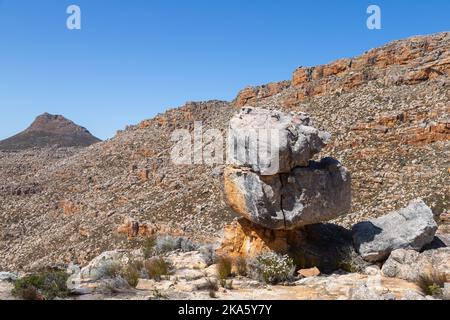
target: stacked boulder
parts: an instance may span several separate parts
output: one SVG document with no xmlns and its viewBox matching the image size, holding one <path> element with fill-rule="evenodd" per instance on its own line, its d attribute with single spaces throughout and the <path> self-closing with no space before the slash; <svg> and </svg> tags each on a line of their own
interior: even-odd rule
<svg viewBox="0 0 450 320">
<path fill-rule="evenodd" d="M 218 255 L 243 256 L 255 256 L 263 252 L 272 251 L 292 256 L 299 265 L 304 268 L 317 267 L 322 271 L 328 272 L 338 269 L 363 272 L 368 265 L 386 261 L 392 252 L 400 249 L 421 251 L 433 242 L 437 228 L 431 209 L 420 199 L 412 201 L 407 207 L 378 218 L 356 224 L 351 230 L 327 222 L 349 212 L 351 208 L 351 179 L 349 171 L 335 159 L 325 158 L 319 161 L 311 160 L 327 143 L 330 138 L 329 134 L 314 127 L 309 117 L 302 113 L 283 113 L 279 111 L 249 107 L 244 107 L 229 123 L 229 164 L 224 173 L 224 189 L 226 199 L 230 206 L 241 218 L 225 228 L 221 245 L 218 250 Z"/>
<path fill-rule="evenodd" d="M 293 230 L 308 225 L 328 221 L 348 212 L 351 206 L 351 179 L 349 171 L 333 158 L 325 158 L 318 162 L 310 160 L 329 142 L 330 134 L 313 127 L 311 120 L 305 113 L 283 113 L 278 111 L 251 107 L 244 107 L 236 116 L 231 119 L 229 128 L 230 140 L 229 158 L 230 164 L 225 171 L 224 178 L 226 199 L 233 210 L 253 223 L 272 230 Z"/>
</svg>

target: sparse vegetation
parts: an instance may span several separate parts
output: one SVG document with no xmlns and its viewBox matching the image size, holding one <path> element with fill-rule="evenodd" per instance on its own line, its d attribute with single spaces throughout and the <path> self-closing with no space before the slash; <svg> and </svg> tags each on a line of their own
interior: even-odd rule
<svg viewBox="0 0 450 320">
<path fill-rule="evenodd" d="M 142 245 L 142 252 L 144 256 L 145 259 L 149 259 L 153 255 L 154 249 L 156 242 L 156 237 L 150 237 L 145 239 Z"/>
<path fill-rule="evenodd" d="M 278 255 L 274 253 L 267 253 L 259 256 L 251 260 L 249 264 L 249 269 L 251 277 L 257 280 L 262 281 L 269 284 L 274 284 L 282 282 L 292 280 L 294 272 L 296 267 L 293 262 L 292 258 L 286 255 Z"/>
<path fill-rule="evenodd" d="M 221 281 L 221 286 L 226 289 L 228 290 L 232 290 L 233 288 L 233 280 L 228 280 L 224 279 L 222 280 Z"/>
<path fill-rule="evenodd" d="M 246 276 L 247 274 L 247 260 L 243 257 L 239 257 L 235 259 L 235 266 L 237 274 L 241 276 Z"/>
<path fill-rule="evenodd" d="M 216 269 L 219 280 L 222 280 L 227 279 L 230 275 L 231 277 L 232 269 L 232 259 L 228 257 L 224 256 L 221 256 L 216 259 Z"/>
<path fill-rule="evenodd" d="M 154 257 L 144 262 L 144 267 L 149 277 L 154 280 L 159 281 L 161 280 L 163 276 L 169 275 L 171 267 L 170 264 L 161 257 Z"/>
<path fill-rule="evenodd" d="M 198 249 L 198 245 L 195 244 L 188 239 L 183 237 L 164 236 L 157 238 L 154 247 L 154 252 L 159 255 L 164 254 L 168 252 L 179 250 L 186 252 L 194 251 Z"/>
<path fill-rule="evenodd" d="M 121 274 L 122 268 L 122 266 L 117 262 L 112 261 L 103 265 L 101 274 L 104 276 L 112 279 L 117 277 Z"/>
<path fill-rule="evenodd" d="M 200 251 L 202 255 L 205 260 L 206 264 L 209 266 L 213 264 L 217 258 L 214 246 L 210 244 L 203 246 L 200 249 Z"/>
<path fill-rule="evenodd" d="M 131 287 L 136 288 L 139 282 L 140 270 L 142 269 L 138 269 L 139 265 L 134 263 L 130 263 L 129 265 L 125 266 L 122 270 L 120 274 L 127 282 Z"/>
<path fill-rule="evenodd" d="M 160 290 L 155 289 L 154 291 L 153 289 L 152 295 L 153 293 L 153 297 L 149 300 L 166 300 L 169 298 L 164 294 L 159 291 Z"/>
<path fill-rule="evenodd" d="M 58 297 L 63 299 L 69 295 L 69 290 L 67 289 L 66 282 L 69 276 L 65 272 L 59 271 L 44 271 L 37 273 L 28 275 L 18 280 L 14 283 L 14 287 L 12 291 L 13 295 L 21 299 L 28 300 L 52 300 Z"/>
<path fill-rule="evenodd" d="M 431 272 L 422 274 L 418 279 L 417 284 L 421 289 L 424 294 L 439 298 L 442 296 L 443 292 L 444 285 L 448 280 L 446 275 L 435 270 Z"/>
</svg>

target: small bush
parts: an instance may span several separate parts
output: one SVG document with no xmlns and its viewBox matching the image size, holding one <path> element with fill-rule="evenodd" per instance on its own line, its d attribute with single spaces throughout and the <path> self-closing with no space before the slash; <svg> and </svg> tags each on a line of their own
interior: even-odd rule
<svg viewBox="0 0 450 320">
<path fill-rule="evenodd" d="M 247 274 L 247 262 L 245 258 L 243 257 L 238 257 L 235 261 L 235 265 L 237 274 L 241 276 L 246 276 Z"/>
<path fill-rule="evenodd" d="M 150 278 L 159 281 L 161 280 L 163 276 L 165 276 L 169 274 L 171 269 L 169 263 L 165 261 L 162 257 L 157 257 L 159 258 L 153 258 L 144 262 L 144 267 L 148 274 Z"/>
<path fill-rule="evenodd" d="M 217 282 L 217 280 L 213 279 L 207 278 L 207 282 L 205 288 L 205 289 L 209 291 L 213 291 L 217 292 L 219 290 L 219 286 Z"/>
<path fill-rule="evenodd" d="M 184 252 L 188 252 L 197 250 L 198 246 L 190 241 L 190 240 L 183 237 L 162 236 L 164 237 L 158 237 L 155 244 L 154 249 L 155 253 L 159 255 L 178 250 L 180 250 Z"/>
<path fill-rule="evenodd" d="M 288 281 L 292 279 L 296 267 L 295 266 L 292 259 L 289 256 L 285 255 L 284 256 L 273 253 L 266 253 L 268 254 L 263 254 L 251 260 L 249 264 L 249 270 L 252 278 L 270 284 L 275 284 L 281 282 Z"/>
<path fill-rule="evenodd" d="M 64 298 L 70 294 L 66 284 L 69 275 L 61 271 L 44 271 L 39 273 L 28 275 L 16 281 L 13 288 L 12 293 L 16 297 L 27 300 L 52 300 L 57 297 Z"/>
<path fill-rule="evenodd" d="M 218 278 L 221 280 L 228 278 L 231 274 L 232 272 L 232 259 L 228 257 L 223 256 L 216 258 L 216 269 Z"/>
<path fill-rule="evenodd" d="M 118 262 L 110 261 L 112 262 L 108 262 L 102 266 L 101 273 L 104 277 L 110 278 L 113 279 L 121 275 L 122 268 L 120 264 Z"/>
<path fill-rule="evenodd" d="M 444 286 L 447 281 L 447 275 L 443 274 L 436 271 L 432 271 L 432 272 L 421 275 L 418 280 L 417 285 L 420 287 L 424 294 L 429 295 L 434 297 L 438 297 L 442 296 Z"/>
<path fill-rule="evenodd" d="M 207 290 L 209 293 L 210 298 L 217 298 L 216 292 L 219 290 L 219 286 L 217 280 L 207 278 L 207 282 L 205 287 L 201 289 L 203 289 Z"/>
<path fill-rule="evenodd" d="M 142 252 L 145 259 L 148 259 L 153 256 L 155 244 L 156 244 L 156 239 L 155 237 L 151 237 L 145 239 L 142 245 Z"/>
<path fill-rule="evenodd" d="M 139 282 L 140 273 L 140 269 L 137 268 L 135 264 L 130 263 L 129 265 L 125 266 L 121 272 L 121 274 L 122 278 L 126 280 L 129 285 L 134 288 L 136 288 Z"/>
<path fill-rule="evenodd" d="M 201 253 L 207 265 L 210 266 L 215 262 L 217 258 L 214 246 L 212 245 L 204 245 L 200 250 Z"/>
</svg>

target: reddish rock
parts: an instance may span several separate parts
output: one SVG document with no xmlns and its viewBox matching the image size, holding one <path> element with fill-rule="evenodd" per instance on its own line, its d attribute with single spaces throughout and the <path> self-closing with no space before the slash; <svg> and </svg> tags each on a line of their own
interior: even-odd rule
<svg viewBox="0 0 450 320">
<path fill-rule="evenodd" d="M 314 268 L 302 269 L 301 269 L 297 272 L 299 276 L 300 276 L 303 278 L 315 277 L 321 275 L 321 274 L 320 270 L 316 267 L 312 267 Z"/>
</svg>

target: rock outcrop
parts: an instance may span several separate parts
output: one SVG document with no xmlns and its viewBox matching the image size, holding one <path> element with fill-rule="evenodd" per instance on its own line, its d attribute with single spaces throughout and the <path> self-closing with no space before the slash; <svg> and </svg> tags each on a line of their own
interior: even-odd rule
<svg viewBox="0 0 450 320">
<path fill-rule="evenodd" d="M 440 249 L 425 251 L 422 253 L 412 250 L 403 249 L 399 249 L 392 252 L 387 261 L 383 264 L 382 271 L 383 275 L 389 277 L 402 279 L 414 282 L 419 281 L 421 276 L 430 275 L 434 273 L 445 275 L 450 282 L 450 248 L 446 247 Z"/>
<path fill-rule="evenodd" d="M 107 294 L 116 291 L 124 290 L 125 291 L 130 289 L 129 283 L 121 277 L 117 277 L 117 273 L 121 265 L 126 265 L 139 258 L 142 259 L 142 254 L 140 251 L 136 252 L 132 252 L 124 250 L 114 250 L 116 251 L 105 252 L 94 259 L 86 266 L 74 272 L 67 281 L 67 288 L 74 294 L 78 294 L 82 295 L 87 294 L 98 293 Z"/>
<path fill-rule="evenodd" d="M 414 37 L 404 41 L 396 41 L 380 48 L 373 49 L 356 58 L 340 59 L 329 64 L 312 67 L 300 67 L 295 70 L 290 81 L 279 82 L 257 87 L 248 87 L 241 91 L 236 98 L 236 105 L 243 106 L 273 96 L 280 95 L 283 91 L 290 90 L 290 96 L 283 101 L 287 105 L 294 105 L 310 98 L 323 95 L 330 92 L 335 92 L 339 93 L 351 91 L 372 81 L 384 85 L 415 85 L 450 73 L 450 58 L 449 51 L 444 49 L 449 46 L 450 38 L 448 31 L 428 37 Z"/>
<path fill-rule="evenodd" d="M 351 180 L 349 171 L 336 160 L 326 157 L 319 162 L 309 161 L 315 154 L 319 152 L 329 138 L 328 134 L 311 127 L 309 118 L 305 114 L 300 115 L 286 114 L 281 112 L 247 107 L 231 120 L 230 125 L 232 138 L 231 142 L 246 149 L 241 153 L 245 158 L 226 169 L 224 175 L 225 194 L 229 204 L 234 211 L 249 220 L 266 228 L 278 230 L 282 229 L 291 230 L 307 225 L 331 220 L 349 211 L 351 203 Z M 266 147 L 266 143 L 249 137 L 252 130 L 267 129 L 279 132 L 279 153 L 276 149 L 268 162 L 272 164 L 272 175 L 267 175 L 266 167 L 261 166 L 261 157 L 257 156 L 257 150 Z M 273 169 L 273 163 L 277 163 L 277 167 Z M 247 156 L 252 153 L 255 157 Z"/>
<path fill-rule="evenodd" d="M 436 231 L 438 227 L 435 221 L 431 210 L 422 200 L 414 200 L 407 207 L 376 219 L 356 224 L 353 228 L 353 237 L 355 246 L 357 250 L 365 260 L 375 262 L 385 260 L 393 250 L 400 249 L 410 249 L 418 251 L 433 241 Z"/>
</svg>

